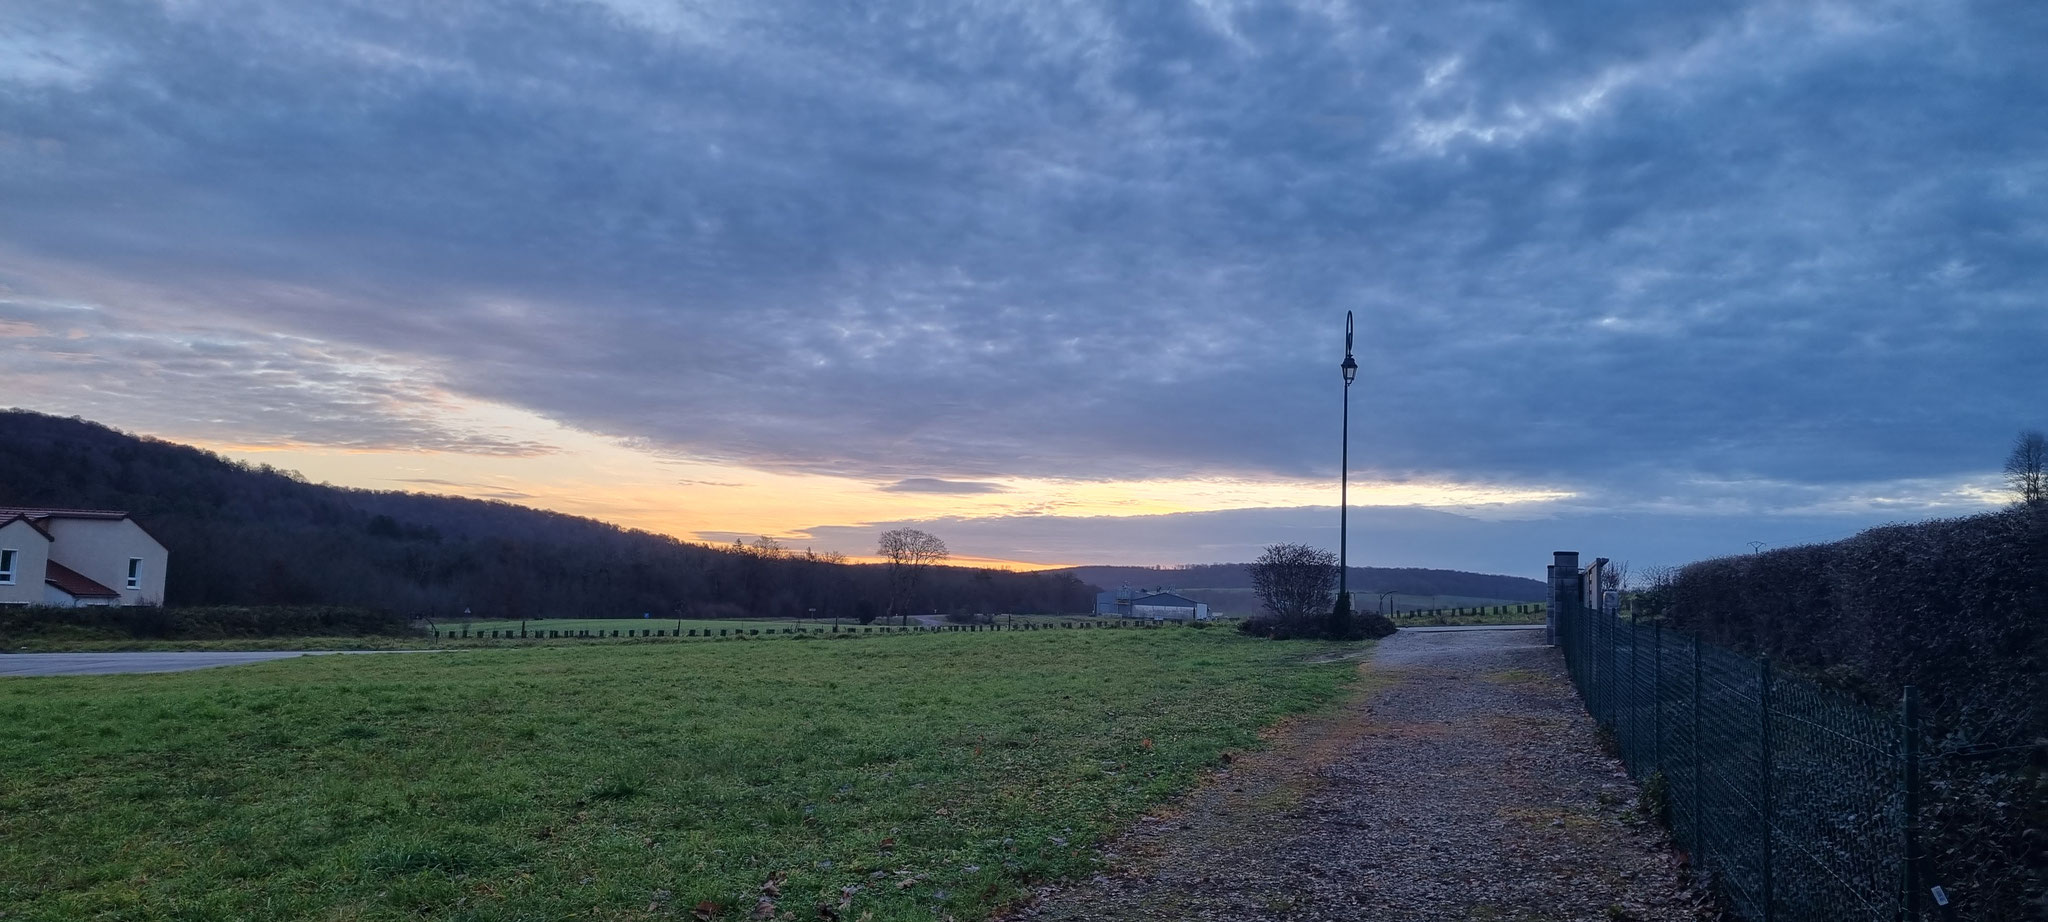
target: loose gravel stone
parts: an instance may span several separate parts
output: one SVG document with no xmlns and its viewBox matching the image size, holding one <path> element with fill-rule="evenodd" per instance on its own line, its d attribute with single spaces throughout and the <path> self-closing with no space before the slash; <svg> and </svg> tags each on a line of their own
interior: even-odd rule
<svg viewBox="0 0 2048 922">
<path fill-rule="evenodd" d="M 1543 645 L 1541 631 L 1505 630 L 1436 633 L 1402 632 L 1383 641 L 1360 666 L 1362 694 L 1338 714 L 1286 724 L 1271 734 L 1272 748 L 1240 756 L 1174 809 L 1148 817 L 1107 849 L 1116 873 L 1062 890 L 1048 890 L 1012 918 L 1056 922 L 1107 920 L 1369 920 L 1391 922 L 1458 920 L 1596 920 L 1600 922 L 1678 922 L 1708 918 L 1699 894 L 1684 884 L 1666 837 L 1635 813 L 1635 789 L 1617 762 L 1598 751 L 1593 723 L 1575 697 L 1557 652 Z"/>
</svg>

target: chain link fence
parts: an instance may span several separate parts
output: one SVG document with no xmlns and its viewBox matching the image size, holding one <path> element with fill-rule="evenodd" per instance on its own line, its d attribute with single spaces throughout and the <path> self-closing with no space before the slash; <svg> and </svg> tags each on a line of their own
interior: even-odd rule
<svg viewBox="0 0 2048 922">
<path fill-rule="evenodd" d="M 1898 713 L 1884 713 L 1803 678 L 1775 674 L 1768 661 L 1747 657 L 1589 605 L 1566 604 L 1556 635 L 1581 698 L 1602 727 L 1611 733 L 1625 764 L 1705 882 L 1725 900 L 1734 917 L 1755 922 L 1893 922 L 1919 918 L 1919 884 L 1914 878 L 1916 764 L 1913 697 L 1910 687 Z"/>
</svg>

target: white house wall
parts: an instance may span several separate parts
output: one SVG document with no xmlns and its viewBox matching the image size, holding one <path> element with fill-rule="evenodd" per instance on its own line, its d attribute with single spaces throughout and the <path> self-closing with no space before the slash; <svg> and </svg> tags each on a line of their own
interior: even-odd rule
<svg viewBox="0 0 2048 922">
<path fill-rule="evenodd" d="M 168 551 L 132 520 L 70 519 L 53 517 L 46 522 L 55 541 L 49 545 L 50 558 L 118 593 L 120 605 L 162 605 Z M 126 589 L 129 558 L 141 558 L 143 562 L 139 588 Z M 36 583 L 42 583 L 40 570 Z"/>
<path fill-rule="evenodd" d="M 14 578 L 11 584 L 0 584 L 0 605 L 44 604 L 45 578 L 50 540 L 25 521 L 17 520 L 0 527 L 0 548 L 15 550 Z"/>
</svg>

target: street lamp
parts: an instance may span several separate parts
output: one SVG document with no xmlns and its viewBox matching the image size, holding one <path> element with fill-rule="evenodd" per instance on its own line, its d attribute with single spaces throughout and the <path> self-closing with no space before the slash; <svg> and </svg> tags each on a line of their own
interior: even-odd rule
<svg viewBox="0 0 2048 922">
<path fill-rule="evenodd" d="M 1340 587 L 1339 598 L 1348 607 L 1348 407 L 1349 389 L 1357 373 L 1358 365 L 1353 356 L 1354 321 L 1352 311 L 1346 311 L 1345 354 L 1341 367 L 1344 387 L 1343 392 L 1343 405 L 1340 486 Z"/>
</svg>

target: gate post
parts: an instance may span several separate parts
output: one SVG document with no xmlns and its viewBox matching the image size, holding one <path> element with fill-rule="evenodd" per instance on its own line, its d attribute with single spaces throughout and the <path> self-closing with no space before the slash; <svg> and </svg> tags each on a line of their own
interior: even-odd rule
<svg viewBox="0 0 2048 922">
<path fill-rule="evenodd" d="M 1546 644 L 1554 646 L 1559 643 L 1559 633 L 1567 616 L 1566 606 L 1575 603 L 1583 597 L 1579 585 L 1580 576 L 1578 564 L 1579 554 L 1575 551 L 1556 551 L 1554 555 L 1554 562 L 1548 569 L 1549 597 L 1546 624 Z"/>
<path fill-rule="evenodd" d="M 1920 722 L 1915 685 L 1906 685 L 1903 689 L 1901 708 L 1901 782 L 1903 857 L 1902 880 L 1902 919 L 1912 922 L 1920 917 L 1919 844 L 1918 814 L 1919 810 L 1919 748 Z"/>
<path fill-rule="evenodd" d="M 1653 644 L 1652 703 L 1653 771 L 1663 772 L 1662 705 L 1663 693 L 1661 667 L 1662 660 L 1661 619 L 1653 624 Z M 1666 780 L 1667 802 L 1668 806 L 1669 779 L 1667 774 Z"/>
<path fill-rule="evenodd" d="M 1773 740 L 1771 714 L 1772 666 L 1766 655 L 1758 661 L 1760 733 L 1760 789 L 1758 793 L 1762 841 L 1762 922 L 1770 922 L 1773 918 L 1774 875 L 1773 796 Z"/>
<path fill-rule="evenodd" d="M 1691 659 L 1692 671 L 1690 713 L 1692 771 L 1691 776 L 1691 794 L 1693 847 L 1699 857 L 1699 866 L 1702 871 L 1711 873 L 1708 840 L 1702 814 L 1703 789 L 1705 782 L 1700 743 L 1702 733 L 1701 722 L 1702 666 L 1700 655 L 1700 641 L 1696 635 L 1691 638 Z"/>
</svg>

